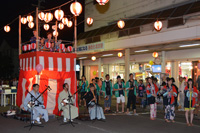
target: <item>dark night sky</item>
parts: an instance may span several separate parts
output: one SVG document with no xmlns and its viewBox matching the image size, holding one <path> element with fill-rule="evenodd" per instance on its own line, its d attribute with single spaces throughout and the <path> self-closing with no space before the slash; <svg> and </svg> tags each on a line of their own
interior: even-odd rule
<svg viewBox="0 0 200 133">
<path fill-rule="evenodd" d="M 4 27 L 5 25 L 9 23 L 14 19 L 20 15 L 24 15 L 28 13 L 36 10 L 36 7 L 32 6 L 33 4 L 37 5 L 37 1 L 39 0 L 3 0 L 2 2 L 1 0 L 0 11 L 1 15 L 0 24 L 0 28 Z M 18 20 L 16 20 L 13 24 L 9 25 L 11 26 L 11 31 L 8 33 L 4 32 L 4 30 L 1 30 L 0 33 L 0 44 L 5 39 L 12 47 L 17 48 L 18 46 Z M 58 39 L 68 40 L 72 41 L 73 39 L 73 27 L 69 28 L 65 26 L 65 27 L 62 31 L 58 31 L 59 33 Z M 48 9 L 53 7 L 58 6 L 70 0 L 44 0 L 46 1 L 41 3 L 41 5 L 45 8 L 43 9 Z M 27 23 L 26 25 L 22 25 L 22 42 L 24 42 L 29 41 L 29 40 L 32 35 L 32 30 L 28 28 Z M 63 6 L 61 9 L 64 11 L 65 15 L 72 15 L 69 8 L 70 4 Z M 83 32 L 84 30 L 84 23 L 83 23 L 78 26 L 78 33 Z M 48 31 L 45 31 L 42 26 L 41 29 L 41 37 L 46 37 L 46 34 Z M 83 11 L 82 13 L 78 18 L 78 23 L 84 20 L 84 13 Z M 77 0 L 82 4 L 83 8 L 83 10 L 84 12 L 84 0 Z M 50 27 L 50 31 L 52 31 L 51 26 Z M 35 16 L 35 13 L 31 14 Z M 54 13 L 54 11 L 51 12 Z"/>
</svg>

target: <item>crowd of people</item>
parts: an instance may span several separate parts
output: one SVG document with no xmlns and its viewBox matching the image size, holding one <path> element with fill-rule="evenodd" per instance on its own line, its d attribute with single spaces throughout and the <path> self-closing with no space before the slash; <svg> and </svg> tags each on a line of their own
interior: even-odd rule
<svg viewBox="0 0 200 133">
<path fill-rule="evenodd" d="M 200 85 L 198 83 L 195 85 L 192 79 L 188 79 L 186 82 L 186 78 L 182 77 L 179 78 L 180 83 L 179 87 L 176 86 L 174 78 L 170 78 L 168 77 L 162 81 L 161 85 L 159 85 L 157 78 L 153 77 L 147 77 L 145 83 L 143 83 L 143 80 L 138 80 L 140 81 L 135 80 L 132 72 L 129 76 L 129 80 L 125 82 L 120 76 L 117 76 L 117 82 L 113 84 L 110 78 L 109 74 L 106 75 L 104 80 L 97 77 L 91 81 L 91 83 L 87 81 L 85 76 L 82 76 L 82 79 L 78 80 L 77 86 L 81 94 L 79 106 L 85 105 L 83 106 L 88 106 L 84 96 L 90 91 L 91 84 L 93 84 L 95 90 L 96 104 L 99 105 L 99 101 L 101 96 L 105 97 L 104 98 L 104 113 L 111 113 L 111 107 L 112 95 L 116 96 L 116 113 L 125 113 L 129 115 L 132 105 L 132 110 L 134 115 L 138 115 L 136 112 L 136 103 L 140 103 L 143 108 L 149 105 L 150 111 L 150 119 L 155 121 L 157 112 L 157 105 L 161 100 L 163 104 L 165 112 L 164 118 L 166 122 L 174 122 L 175 116 L 175 110 L 177 106 L 179 111 L 185 111 L 186 122 L 188 126 L 193 126 L 193 122 L 194 112 L 197 116 L 198 113 L 200 100 L 200 94 L 197 88 L 198 87 L 199 89 Z M 126 113 L 125 111 L 125 107 L 126 95 L 127 97 Z M 121 104 L 121 112 L 119 112 L 119 104 Z M 190 115 L 190 120 L 189 118 Z"/>
</svg>

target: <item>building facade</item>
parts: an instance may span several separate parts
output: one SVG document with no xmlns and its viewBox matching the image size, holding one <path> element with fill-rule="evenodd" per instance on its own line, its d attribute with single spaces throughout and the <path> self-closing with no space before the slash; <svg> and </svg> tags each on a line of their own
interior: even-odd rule
<svg viewBox="0 0 200 133">
<path fill-rule="evenodd" d="M 195 80 L 200 74 L 197 64 L 199 63 L 200 57 L 199 51 L 200 47 L 199 37 L 200 35 L 199 15 L 200 9 L 200 1 L 196 0 L 168 0 L 170 1 L 158 0 L 143 1 L 135 0 L 124 0 L 123 2 L 119 0 L 110 0 L 105 7 L 97 5 L 94 1 L 90 0 L 86 1 L 85 14 L 85 18 L 90 17 L 94 19 L 93 25 L 89 26 L 85 25 L 85 32 L 80 34 L 78 37 L 78 60 L 80 60 L 80 75 L 84 72 L 85 75 L 89 80 L 96 76 L 104 78 L 106 73 L 110 74 L 111 79 L 115 80 L 118 74 L 127 81 L 129 73 L 134 73 L 136 79 L 145 79 L 145 77 L 155 75 L 159 80 L 162 75 L 161 73 L 174 77 L 178 86 L 179 77 L 193 78 Z M 162 31 L 158 32 L 154 29 L 153 25 L 156 20 L 162 21 L 163 25 Z M 121 19 L 125 21 L 125 26 L 122 30 L 117 27 L 117 21 Z M 149 63 L 149 61 L 153 61 L 155 65 L 161 65 L 159 66 L 154 66 L 161 71 L 154 71 L 152 67 Z M 153 52 L 158 52 L 159 56 L 155 59 L 152 55 Z M 97 59 L 93 62 L 90 58 L 94 55 Z M 122 52 L 123 56 L 119 59 L 118 52 Z"/>
</svg>

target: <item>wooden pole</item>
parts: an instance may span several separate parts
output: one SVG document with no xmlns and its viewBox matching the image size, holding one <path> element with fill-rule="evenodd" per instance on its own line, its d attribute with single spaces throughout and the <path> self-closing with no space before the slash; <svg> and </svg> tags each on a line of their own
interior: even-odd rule
<svg viewBox="0 0 200 133">
<path fill-rule="evenodd" d="M 57 33 L 58 29 L 57 31 L 58 26 L 58 22 L 56 21 L 55 27 L 56 35 Z M 55 37 L 55 43 L 57 43 L 57 35 Z"/>
<path fill-rule="evenodd" d="M 21 15 L 19 15 L 19 56 L 21 53 L 21 48 L 22 50 L 21 45 Z"/>
<path fill-rule="evenodd" d="M 38 19 L 38 7 L 36 7 L 36 48 L 38 52 L 39 50 L 39 38 L 38 34 L 39 30 Z"/>
<path fill-rule="evenodd" d="M 77 17 L 75 15 L 74 28 L 74 43 L 75 53 L 77 53 Z"/>
</svg>

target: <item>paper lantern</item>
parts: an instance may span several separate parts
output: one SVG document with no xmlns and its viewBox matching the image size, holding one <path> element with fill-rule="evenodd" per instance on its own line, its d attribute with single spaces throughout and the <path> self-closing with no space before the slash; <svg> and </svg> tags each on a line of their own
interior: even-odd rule
<svg viewBox="0 0 200 133">
<path fill-rule="evenodd" d="M 54 37 L 58 36 L 58 32 L 54 31 L 53 30 L 53 35 Z"/>
<path fill-rule="evenodd" d="M 95 55 L 94 57 L 93 55 L 91 58 L 92 61 L 95 61 L 96 59 Z"/>
<path fill-rule="evenodd" d="M 27 50 L 27 45 L 23 45 L 22 48 L 22 49 L 25 53 Z"/>
<path fill-rule="evenodd" d="M 63 24 L 66 25 L 68 24 L 68 18 L 63 18 L 62 21 Z"/>
<path fill-rule="evenodd" d="M 65 48 L 61 50 L 63 51 L 62 52 L 64 53 L 68 50 Z"/>
<path fill-rule="evenodd" d="M 27 44 L 27 50 L 30 51 L 31 49 L 31 44 Z"/>
<path fill-rule="evenodd" d="M 59 21 L 61 21 L 64 16 L 64 12 L 60 9 L 59 9 L 57 10 L 56 10 L 54 14 L 56 19 Z"/>
<path fill-rule="evenodd" d="M 43 26 L 46 31 L 49 30 L 49 24 L 44 24 L 44 26 Z"/>
<path fill-rule="evenodd" d="M 38 17 L 40 20 L 44 20 L 45 16 L 45 13 L 44 12 L 40 12 L 38 15 Z"/>
<path fill-rule="evenodd" d="M 68 21 L 67 25 L 69 28 L 72 27 L 73 24 L 72 21 Z"/>
<path fill-rule="evenodd" d="M 200 63 L 197 64 L 198 69 L 200 69 Z"/>
<path fill-rule="evenodd" d="M 125 22 L 123 20 L 119 20 L 117 24 L 120 29 L 123 29 L 125 25 Z"/>
<path fill-rule="evenodd" d="M 70 6 L 70 10 L 73 15 L 75 16 L 79 16 L 81 14 L 82 10 L 82 5 L 78 2 L 73 2 Z"/>
<path fill-rule="evenodd" d="M 46 13 L 45 16 L 44 21 L 47 23 L 53 20 L 53 14 L 49 12 L 50 13 Z"/>
<path fill-rule="evenodd" d="M 36 43 L 31 43 L 31 49 L 36 49 Z"/>
<path fill-rule="evenodd" d="M 92 25 L 93 23 L 93 18 L 87 18 L 87 23 L 88 25 Z"/>
<path fill-rule="evenodd" d="M 110 1 L 108 0 L 96 0 L 99 4 L 100 5 L 104 5 Z"/>
<path fill-rule="evenodd" d="M 27 16 L 27 20 L 29 23 L 33 21 L 33 16 L 29 15 Z"/>
<path fill-rule="evenodd" d="M 157 21 L 154 23 L 154 27 L 156 31 L 160 31 L 162 28 L 162 22 L 161 21 Z"/>
<path fill-rule="evenodd" d="M 73 47 L 72 46 L 68 46 L 67 49 L 67 51 L 72 52 L 73 51 Z"/>
<path fill-rule="evenodd" d="M 155 58 L 159 57 L 158 56 L 158 52 L 153 52 L 152 56 Z"/>
<path fill-rule="evenodd" d="M 64 44 L 60 44 L 60 49 L 62 49 L 62 51 L 65 47 L 65 45 Z"/>
<path fill-rule="evenodd" d="M 5 27 L 4 25 L 4 30 L 5 32 L 9 32 L 10 30 L 10 26 L 6 25 Z"/>
<path fill-rule="evenodd" d="M 21 19 L 21 23 L 24 24 L 28 23 L 27 22 L 27 18 L 23 17 Z"/>
<path fill-rule="evenodd" d="M 45 45 L 46 48 L 51 48 L 51 43 L 50 42 L 46 42 Z"/>
<path fill-rule="evenodd" d="M 58 26 L 58 27 L 61 31 L 64 27 L 64 24 L 63 23 L 59 23 Z"/>
<path fill-rule="evenodd" d="M 151 65 L 155 64 L 154 63 L 154 62 L 150 60 L 149 63 Z"/>
<path fill-rule="evenodd" d="M 122 51 L 121 53 L 120 51 L 118 54 L 118 57 L 122 57 L 123 55 Z"/>
<path fill-rule="evenodd" d="M 29 22 L 28 24 L 29 28 L 33 29 L 32 28 L 34 27 L 34 23 L 33 22 Z"/>
</svg>

